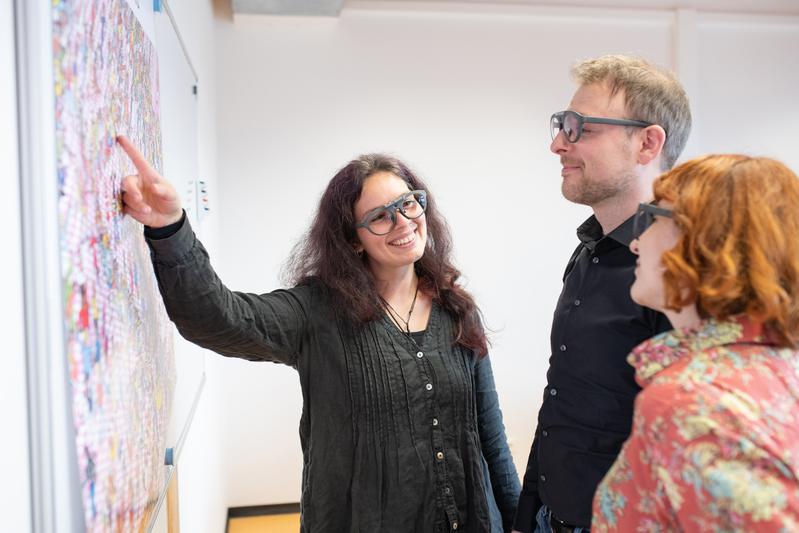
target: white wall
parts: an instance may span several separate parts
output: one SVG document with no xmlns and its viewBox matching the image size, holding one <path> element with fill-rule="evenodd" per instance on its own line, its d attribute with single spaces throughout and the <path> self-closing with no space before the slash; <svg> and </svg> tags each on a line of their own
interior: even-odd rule
<svg viewBox="0 0 799 533">
<path fill-rule="evenodd" d="M 700 105 L 695 114 L 700 127 L 701 145 L 706 152 L 739 152 L 776 157 L 799 173 L 799 133 L 795 126 L 799 121 L 799 25 L 799 17 L 703 16 L 698 19 L 698 61 L 700 66 L 698 98 Z"/>
<path fill-rule="evenodd" d="M 425 178 L 453 227 L 458 263 L 494 331 L 492 358 L 513 454 L 521 475 L 526 463 L 548 365 L 551 314 L 560 290 L 562 270 L 576 243 L 575 229 L 590 212 L 560 197 L 559 163 L 549 151 L 548 115 L 567 106 L 574 88 L 568 77 L 568 66 L 579 59 L 611 52 L 636 53 L 681 72 L 692 100 L 698 135 L 690 144 L 686 155 L 725 150 L 767 151 L 799 169 L 794 123 L 799 109 L 795 99 L 799 21 L 794 18 L 729 17 L 685 11 L 642 11 L 444 4 L 433 6 L 350 2 L 339 18 L 288 18 L 253 16 L 218 21 L 216 49 L 220 249 L 212 258 L 222 277 L 232 288 L 262 292 L 278 287 L 278 269 L 309 222 L 325 184 L 353 155 L 369 151 L 389 151 L 403 158 Z M 215 359 L 218 363 L 221 396 L 225 398 L 224 443 L 228 506 L 237 506 L 299 501 L 301 453 L 297 434 L 302 399 L 295 371 L 281 366 Z"/>
<path fill-rule="evenodd" d="M 0 130 L 0 166 L 3 170 L 3 193 L 0 197 L 0 225 L 3 229 L 5 261 L 0 262 L 0 279 L 6 280 L 3 304 L 0 308 L 0 324 L 2 324 L 3 360 L 0 382 L 3 400 L 0 404 L 0 420 L 3 420 L 4 436 L 0 449 L 0 469 L 7 481 L 0 486 L 0 506 L 4 529 L 11 531 L 27 531 L 31 528 L 30 483 L 25 352 L 23 292 L 22 285 L 22 259 L 19 176 L 18 171 L 16 93 L 13 0 L 0 0 L 0 72 L 4 73 L 0 78 L 0 114 L 4 123 Z"/>
</svg>

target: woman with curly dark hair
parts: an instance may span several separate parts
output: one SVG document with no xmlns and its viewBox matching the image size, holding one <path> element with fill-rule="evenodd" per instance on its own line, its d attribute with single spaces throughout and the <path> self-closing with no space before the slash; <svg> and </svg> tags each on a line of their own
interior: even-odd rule
<svg viewBox="0 0 799 533">
<path fill-rule="evenodd" d="M 301 520 L 303 532 L 437 532 L 441 531 L 496 532 L 510 529 L 520 485 L 506 440 L 480 315 L 473 299 L 458 283 L 459 271 L 450 263 L 451 241 L 449 231 L 424 183 L 399 160 L 380 154 L 364 155 L 350 162 L 333 177 L 323 195 L 308 235 L 296 248 L 287 266 L 294 287 L 259 295 L 229 291 L 215 275 L 206 252 L 190 228 L 174 188 L 155 172 L 125 137 L 118 140 L 139 171 L 122 182 L 124 211 L 144 225 L 159 286 L 168 314 L 186 339 L 226 356 L 288 364 L 298 370 L 304 402 L 300 430 L 304 461 Z"/>
</svg>

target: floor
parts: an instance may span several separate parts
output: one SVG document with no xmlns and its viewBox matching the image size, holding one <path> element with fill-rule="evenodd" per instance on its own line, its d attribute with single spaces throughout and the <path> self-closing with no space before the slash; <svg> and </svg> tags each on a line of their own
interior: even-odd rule
<svg viewBox="0 0 799 533">
<path fill-rule="evenodd" d="M 274 514 L 249 517 L 233 518 L 229 520 L 228 527 L 228 533 L 298 533 L 300 528 L 300 514 Z"/>
</svg>

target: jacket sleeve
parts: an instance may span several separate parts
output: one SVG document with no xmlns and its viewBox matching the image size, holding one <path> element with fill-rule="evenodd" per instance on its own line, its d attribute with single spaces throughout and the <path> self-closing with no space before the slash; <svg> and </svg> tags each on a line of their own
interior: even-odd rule
<svg viewBox="0 0 799 533">
<path fill-rule="evenodd" d="M 527 467 L 522 484 L 522 488 L 513 525 L 513 529 L 524 533 L 533 533 L 536 528 L 536 516 L 542 504 L 537 489 L 538 471 L 537 458 L 538 436 L 536 433 L 529 455 Z"/>
<path fill-rule="evenodd" d="M 477 415 L 478 427 L 483 455 L 488 466 L 491 484 L 495 500 L 502 516 L 503 527 L 504 531 L 510 531 L 515 513 L 520 489 L 519 479 L 507 441 L 490 361 L 488 355 L 477 361 L 475 372 Z"/>
<path fill-rule="evenodd" d="M 307 310 L 311 308 L 314 288 L 308 286 L 257 295 L 231 291 L 220 280 L 211 266 L 208 254 L 192 230 L 186 217 L 175 232 L 164 238 L 151 238 L 152 232 L 146 233 L 158 286 L 168 314 L 182 336 L 191 342 L 224 355 L 256 361 L 270 361 L 295 366 L 308 323 Z"/>
</svg>

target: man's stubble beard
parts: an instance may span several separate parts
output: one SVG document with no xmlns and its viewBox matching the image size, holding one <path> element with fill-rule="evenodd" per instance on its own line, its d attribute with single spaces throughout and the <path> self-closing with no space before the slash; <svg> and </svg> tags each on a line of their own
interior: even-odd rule
<svg viewBox="0 0 799 533">
<path fill-rule="evenodd" d="M 568 200 L 574 203 L 590 206 L 596 205 L 618 196 L 630 189 L 635 178 L 633 174 L 627 174 L 619 177 L 611 182 L 598 182 L 584 178 L 577 184 L 576 188 L 568 187 L 565 181 L 562 185 L 562 195 Z"/>
</svg>

